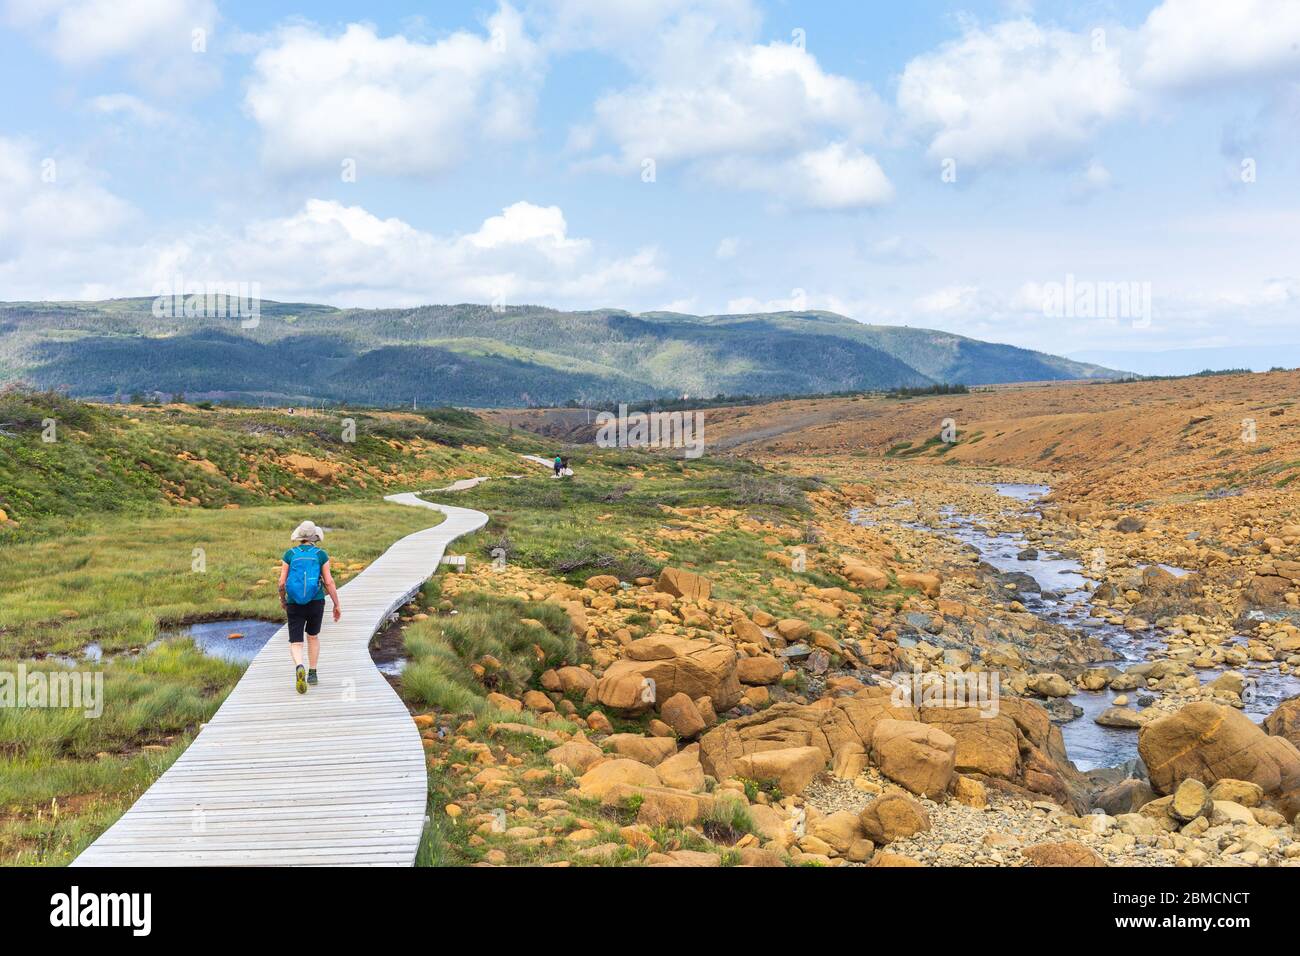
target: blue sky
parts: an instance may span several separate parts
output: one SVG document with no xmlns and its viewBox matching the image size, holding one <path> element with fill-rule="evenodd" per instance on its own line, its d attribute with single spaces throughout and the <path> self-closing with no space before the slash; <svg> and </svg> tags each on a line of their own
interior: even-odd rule
<svg viewBox="0 0 1300 956">
<path fill-rule="evenodd" d="M 1164 0 L 1160 3 L 788 3 L 753 0 L 530 0 L 425 4 L 237 2 L 226 0 L 0 0 L 0 300 L 151 294 L 174 282 L 257 281 L 265 298 L 373 306 L 472 301 L 710 313 L 825 308 L 868 322 L 924 326 L 1056 352 L 1299 343 L 1296 251 L 1300 221 L 1300 4 L 1290 0 Z M 1053 289 L 1125 289 L 1108 307 L 1053 309 Z"/>
</svg>

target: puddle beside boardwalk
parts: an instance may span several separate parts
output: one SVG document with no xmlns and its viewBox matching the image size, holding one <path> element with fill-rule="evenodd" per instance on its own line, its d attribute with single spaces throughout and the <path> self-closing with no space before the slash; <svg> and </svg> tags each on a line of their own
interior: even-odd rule
<svg viewBox="0 0 1300 956">
<path fill-rule="evenodd" d="M 76 655 L 48 655 L 40 660 L 73 669 L 89 664 L 99 665 L 119 659 L 146 655 L 166 641 L 189 640 L 205 655 L 245 665 L 250 663 L 257 654 L 283 626 L 282 622 L 251 619 L 239 619 L 201 623 L 168 629 L 142 649 L 105 653 L 99 643 L 88 644 Z M 399 679 L 408 661 L 402 628 L 390 622 L 371 640 L 370 653 L 377 669 L 388 678 Z M 322 659 L 329 656 L 328 644 L 322 643 Z M 284 650 L 286 662 L 290 658 L 287 646 Z M 232 634 L 243 635 L 232 639 Z"/>
<path fill-rule="evenodd" d="M 281 622 L 245 619 L 240 620 L 199 623 L 167 632 L 164 637 L 168 639 L 189 639 L 206 655 L 238 663 L 248 664 L 282 626 Z M 240 638 L 232 639 L 231 634 L 242 634 Z"/>
<path fill-rule="evenodd" d="M 376 633 L 372 638 L 369 647 L 371 659 L 380 673 L 391 680 L 399 679 L 408 661 L 404 635 L 401 623 L 397 620 L 389 619 Z"/>
</svg>

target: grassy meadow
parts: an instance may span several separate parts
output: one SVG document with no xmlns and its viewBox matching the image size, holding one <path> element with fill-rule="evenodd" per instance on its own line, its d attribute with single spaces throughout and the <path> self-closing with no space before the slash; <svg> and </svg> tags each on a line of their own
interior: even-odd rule
<svg viewBox="0 0 1300 956">
<path fill-rule="evenodd" d="M 401 536 L 437 523 L 438 515 L 382 501 L 382 494 L 439 485 L 473 474 L 522 471 L 509 434 L 456 410 L 434 410 L 420 415 L 356 411 L 321 414 L 168 406 L 98 406 L 75 402 L 56 394 L 0 391 L 0 670 L 63 669 L 58 659 L 77 658 L 93 643 L 103 652 L 102 662 L 80 661 L 79 671 L 103 671 L 105 707 L 102 716 L 89 720 L 78 710 L 0 707 L 0 864 L 65 864 L 107 827 L 176 758 L 242 675 L 242 666 L 206 657 L 187 641 L 156 641 L 160 634 L 180 625 L 207 620 L 280 617 L 275 581 L 291 529 L 306 517 L 324 526 L 337 581 L 342 585 Z M 519 450 L 535 451 L 540 443 L 520 436 Z M 342 440 L 348 418 L 355 424 L 355 441 Z M 52 419 L 54 441 L 42 440 Z"/>
<path fill-rule="evenodd" d="M 206 657 L 185 640 L 157 641 L 169 629 L 197 621 L 280 617 L 275 580 L 290 529 L 306 517 L 322 526 L 340 585 L 405 534 L 432 525 L 437 516 L 382 501 L 389 492 L 439 488 L 465 476 L 490 475 L 495 479 L 442 499 L 489 513 L 489 526 L 455 546 L 476 569 L 502 548 L 509 562 L 576 585 L 598 572 L 629 579 L 656 574 L 665 564 L 686 564 L 711 576 L 716 597 L 780 607 L 794 598 L 771 585 L 773 546 L 818 545 L 802 531 L 813 513 L 807 497 L 821 482 L 782 475 L 733 459 L 674 460 L 634 451 L 573 449 L 574 478 L 559 482 L 520 454 L 554 455 L 553 443 L 448 408 L 416 414 L 353 410 L 324 413 L 202 408 L 189 405 L 101 406 L 10 390 L 0 398 L 0 668 L 58 668 L 94 643 L 104 659 L 78 668 L 103 670 L 107 703 L 102 718 L 86 720 L 78 711 L 0 708 L 0 863 L 64 865 L 108 826 L 180 753 L 240 678 L 241 666 Z M 520 696 L 548 666 L 587 659 L 559 605 L 471 592 L 446 601 L 435 578 L 420 597 L 428 616 L 407 615 L 402 636 L 408 661 L 399 689 L 412 711 L 466 720 L 474 747 L 498 745 L 487 728 L 502 717 L 486 701 L 490 690 Z M 471 863 L 483 857 L 441 810 L 456 797 L 457 777 L 431 758 L 430 798 L 434 821 L 421 852 L 421 862 Z M 517 744 L 540 772 L 545 741 L 524 734 Z M 844 583 L 811 567 L 804 579 L 826 585 Z M 536 798 L 561 785 L 535 774 Z M 57 422 L 57 441 L 42 441 L 50 418 Z M 534 722 L 528 713 L 508 716 L 517 725 Z"/>
</svg>

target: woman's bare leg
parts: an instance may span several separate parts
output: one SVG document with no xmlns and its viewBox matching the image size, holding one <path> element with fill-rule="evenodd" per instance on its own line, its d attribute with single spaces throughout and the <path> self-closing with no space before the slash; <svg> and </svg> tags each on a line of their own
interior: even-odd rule
<svg viewBox="0 0 1300 956">
<path fill-rule="evenodd" d="M 309 668 L 313 670 L 316 669 L 319 655 L 319 635 L 307 635 L 306 638 L 308 646 L 308 650 Z"/>
</svg>

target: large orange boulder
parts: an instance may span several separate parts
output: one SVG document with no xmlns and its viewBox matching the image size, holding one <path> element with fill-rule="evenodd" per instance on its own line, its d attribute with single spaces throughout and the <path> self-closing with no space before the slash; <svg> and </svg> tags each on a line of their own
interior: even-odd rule
<svg viewBox="0 0 1300 956">
<path fill-rule="evenodd" d="M 901 588 L 919 590 L 928 597 L 939 598 L 942 581 L 942 577 L 934 573 L 901 573 L 897 575 L 897 583 Z"/>
<path fill-rule="evenodd" d="M 876 724 L 871 743 L 871 758 L 884 775 L 915 794 L 935 796 L 946 792 L 953 777 L 957 741 L 941 729 L 914 721 L 883 719 Z"/>
<path fill-rule="evenodd" d="M 1152 786 L 1158 793 L 1169 794 L 1185 779 L 1193 778 L 1207 784 L 1226 778 L 1256 783 L 1267 795 L 1300 788 L 1300 750 L 1286 738 L 1267 734 L 1242 713 L 1225 706 L 1199 701 L 1187 705 L 1176 713 L 1150 721 L 1139 730 L 1139 755 L 1146 765 Z"/>
<path fill-rule="evenodd" d="M 720 780 L 739 775 L 740 759 L 756 752 L 802 747 L 816 747 L 829 766 L 842 749 L 852 746 L 859 753 L 869 744 L 877 722 L 887 718 L 914 720 L 917 712 L 909 706 L 895 707 L 886 689 L 871 687 L 851 697 L 822 699 L 813 704 L 779 703 L 752 715 L 723 723 L 700 738 L 700 756 L 705 772 Z"/>
<path fill-rule="evenodd" d="M 1039 795 L 1081 812 L 1087 809 L 1090 784 L 1068 759 L 1060 729 L 1053 724 L 1046 709 L 1035 701 L 1000 695 L 996 708 L 931 706 L 921 708 L 918 719 L 944 731 L 956 740 L 955 769 L 957 773 L 972 775 L 994 788 L 1023 796 Z"/>
<path fill-rule="evenodd" d="M 1094 868 L 1107 866 L 1104 861 L 1095 851 L 1077 841 L 1060 841 L 1062 842 L 1038 844 L 1024 849 L 1021 853 L 1034 867 L 1047 867 Z"/>
<path fill-rule="evenodd" d="M 643 712 L 681 692 L 693 700 L 708 696 L 717 712 L 736 706 L 743 693 L 737 673 L 737 653 L 731 646 L 671 636 L 654 635 L 629 642 L 624 649 L 625 658 L 610 665 L 588 693 L 588 699 L 626 713 Z"/>
<path fill-rule="evenodd" d="M 1300 748 L 1300 697 L 1293 697 L 1281 703 L 1263 722 L 1263 727 L 1268 734 L 1285 738 Z"/>
<path fill-rule="evenodd" d="M 887 844 L 931 829 L 931 821 L 923 806 L 916 801 L 901 794 L 895 793 L 884 795 L 873 800 L 859 814 L 859 821 L 868 838 L 878 845 Z"/>
<path fill-rule="evenodd" d="M 782 749 L 759 751 L 740 757 L 736 764 L 737 775 L 743 778 L 760 781 L 775 781 L 782 793 L 788 795 L 800 793 L 826 766 L 826 758 L 817 747 L 795 747 Z"/>
<path fill-rule="evenodd" d="M 698 602 L 709 599 L 712 584 L 706 577 L 677 568 L 665 567 L 660 573 L 656 586 L 657 590 L 685 600 Z"/>
</svg>

